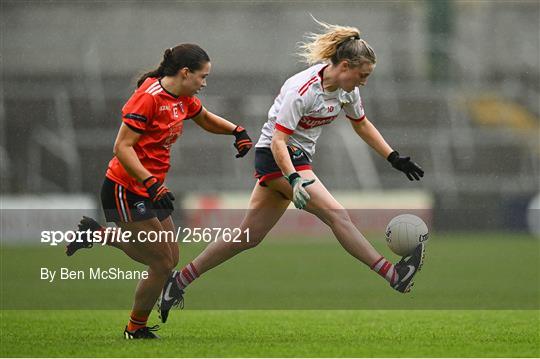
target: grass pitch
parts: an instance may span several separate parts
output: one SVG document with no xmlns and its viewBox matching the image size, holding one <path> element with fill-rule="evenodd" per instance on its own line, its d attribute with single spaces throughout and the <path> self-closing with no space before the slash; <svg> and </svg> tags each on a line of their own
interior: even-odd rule
<svg viewBox="0 0 540 359">
<path fill-rule="evenodd" d="M 2 316 L 2 335 L 1 356 L 94 357 L 272 357 L 439 357 L 490 357 L 539 356 L 538 311 L 513 311 L 383 310 L 366 311 L 362 310 L 345 311 L 341 310 L 229 310 L 225 311 L 205 310 L 188 310 L 172 313 L 170 321 L 157 333 L 163 337 L 158 341 L 127 341 L 121 338 L 122 328 L 126 321 L 126 311 L 65 310 L 61 311 L 3 311 Z"/>
<path fill-rule="evenodd" d="M 242 254 L 203 276 L 189 288 L 186 298 L 186 310 L 172 312 L 169 320 L 158 333 L 163 340 L 146 342 L 126 342 L 121 335 L 129 313 L 135 281 L 114 281 L 66 280 L 49 283 L 39 279 L 40 267 L 83 269 L 92 266 L 143 269 L 116 249 L 97 247 L 67 259 L 60 247 L 1 247 L 1 310 L 0 356 L 173 357 L 390 357 L 395 356 L 418 357 L 540 357 L 540 267 L 539 240 L 527 236 L 503 234 L 466 234 L 460 235 L 433 235 L 428 246 L 425 264 L 410 295 L 402 295 L 391 290 L 385 282 L 351 257 L 333 240 L 326 238 L 270 238 L 258 248 Z M 181 246 L 181 262 L 187 263 L 201 250 L 202 246 Z M 383 243 L 373 240 L 374 244 L 383 254 L 395 259 Z M 150 320 L 150 326 L 158 321 L 154 311 Z"/>
</svg>

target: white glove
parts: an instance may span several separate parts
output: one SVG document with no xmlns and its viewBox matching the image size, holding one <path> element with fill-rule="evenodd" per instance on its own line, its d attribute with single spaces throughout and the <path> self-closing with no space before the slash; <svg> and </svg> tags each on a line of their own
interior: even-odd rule
<svg viewBox="0 0 540 359">
<path fill-rule="evenodd" d="M 293 190 L 293 196 L 292 200 L 296 208 L 301 209 L 305 207 L 307 203 L 310 199 L 310 195 L 305 188 L 306 187 L 314 183 L 315 179 L 306 180 L 301 177 L 298 173 L 294 172 L 294 173 L 290 174 L 287 178 Z"/>
</svg>

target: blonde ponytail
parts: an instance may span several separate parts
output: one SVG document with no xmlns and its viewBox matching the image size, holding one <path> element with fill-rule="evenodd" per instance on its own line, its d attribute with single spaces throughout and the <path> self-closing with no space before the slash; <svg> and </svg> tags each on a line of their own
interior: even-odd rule
<svg viewBox="0 0 540 359">
<path fill-rule="evenodd" d="M 370 45 L 359 37 L 361 33 L 357 28 L 345 26 L 333 25 L 317 20 L 312 16 L 313 20 L 322 27 L 325 31 L 319 34 L 315 33 L 311 33 L 306 36 L 307 41 L 299 44 L 299 50 L 298 54 L 307 64 L 312 65 L 319 62 L 331 62 L 336 65 L 343 60 L 347 60 L 354 65 L 358 65 L 363 62 L 367 62 L 376 63 L 376 57 L 374 52 Z"/>
</svg>

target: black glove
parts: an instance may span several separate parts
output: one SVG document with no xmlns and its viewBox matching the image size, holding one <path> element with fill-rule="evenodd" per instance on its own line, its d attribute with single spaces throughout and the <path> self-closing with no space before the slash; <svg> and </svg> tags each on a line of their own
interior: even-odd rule
<svg viewBox="0 0 540 359">
<path fill-rule="evenodd" d="M 176 199 L 166 186 L 159 182 L 158 178 L 151 176 L 143 181 L 143 185 L 145 186 L 148 193 L 152 202 L 162 209 L 168 209 L 175 210 L 172 202 Z"/>
<path fill-rule="evenodd" d="M 416 180 L 420 180 L 420 177 L 424 177 L 424 172 L 422 168 L 417 164 L 415 162 L 411 161 L 410 157 L 401 157 L 397 151 L 393 151 L 387 158 L 387 159 L 395 169 L 404 172 L 410 181 Z"/>
<path fill-rule="evenodd" d="M 238 152 L 235 158 L 243 157 L 246 155 L 253 145 L 253 143 L 251 139 L 244 128 L 240 126 L 238 126 L 234 129 L 233 134 L 236 139 L 234 145 Z"/>
</svg>

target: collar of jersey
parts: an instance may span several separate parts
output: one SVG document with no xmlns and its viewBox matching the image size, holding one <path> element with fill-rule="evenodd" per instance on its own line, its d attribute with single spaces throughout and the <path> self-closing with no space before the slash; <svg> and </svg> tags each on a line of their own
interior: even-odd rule
<svg viewBox="0 0 540 359">
<path fill-rule="evenodd" d="M 182 96 L 177 96 L 170 92 L 166 90 L 162 84 L 161 83 L 161 78 L 159 78 L 158 81 L 160 85 L 164 92 L 175 99 L 178 99 Z"/>
<path fill-rule="evenodd" d="M 321 87 L 323 91 L 324 92 L 325 92 L 323 84 L 323 73 L 325 69 L 330 65 L 328 64 L 326 64 L 318 71 L 318 75 L 320 79 Z"/>
<path fill-rule="evenodd" d="M 339 88 L 333 91 L 328 91 L 324 89 L 323 82 L 323 73 L 325 69 L 329 66 L 329 64 L 325 64 L 318 72 L 318 75 L 320 79 L 320 83 L 322 92 L 324 95 L 328 95 L 333 96 L 337 93 L 339 93 Z"/>
</svg>

